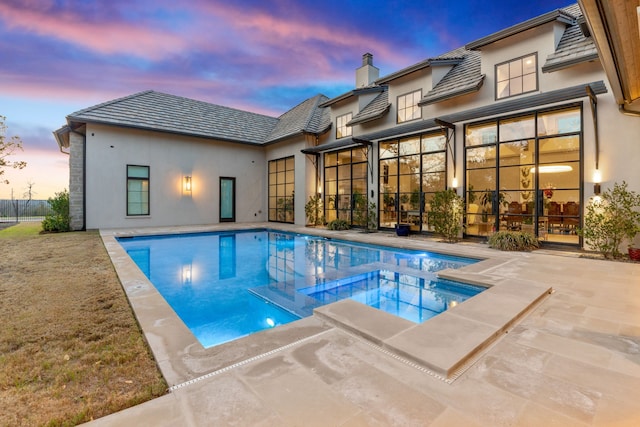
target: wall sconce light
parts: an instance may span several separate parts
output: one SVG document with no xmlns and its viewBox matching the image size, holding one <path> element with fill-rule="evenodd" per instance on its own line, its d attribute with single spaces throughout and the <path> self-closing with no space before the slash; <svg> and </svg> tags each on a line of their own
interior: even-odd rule
<svg viewBox="0 0 640 427">
<path fill-rule="evenodd" d="M 594 194 L 596 195 L 600 195 L 601 191 L 601 187 L 600 183 L 595 183 L 594 186 Z"/>
<path fill-rule="evenodd" d="M 183 179 L 183 194 L 187 195 L 191 195 L 192 191 L 192 177 L 190 176 L 184 176 Z"/>
<path fill-rule="evenodd" d="M 452 187 L 457 189 L 458 185 L 458 181 L 457 177 L 454 177 L 452 181 Z"/>
<path fill-rule="evenodd" d="M 601 185 L 600 185 L 602 177 L 601 178 L 601 173 L 597 168 L 594 172 L 593 176 L 594 186 L 594 194 L 596 195 L 600 195 L 601 191 Z"/>
</svg>

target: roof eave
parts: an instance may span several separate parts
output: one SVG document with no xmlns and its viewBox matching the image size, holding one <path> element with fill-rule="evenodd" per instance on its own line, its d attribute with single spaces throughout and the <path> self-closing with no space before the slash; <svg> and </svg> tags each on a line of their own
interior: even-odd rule
<svg viewBox="0 0 640 427">
<path fill-rule="evenodd" d="M 351 126 L 368 122 L 379 119 L 380 118 L 387 114 L 392 104 L 388 103 L 386 107 L 381 111 L 378 113 L 366 116 L 364 116 L 360 118 L 353 119 L 346 124 L 346 126 Z"/>
<path fill-rule="evenodd" d="M 327 107 L 339 102 L 347 99 L 355 95 L 353 90 L 350 91 L 343 94 L 328 100 L 318 105 L 320 107 Z"/>
<path fill-rule="evenodd" d="M 423 106 L 450 99 L 467 94 L 476 92 L 482 87 L 484 80 L 485 75 L 482 75 L 478 82 L 463 89 L 453 92 L 448 93 L 435 97 L 425 99 L 421 100 L 418 104 L 419 106 Z"/>
<path fill-rule="evenodd" d="M 597 53 L 592 54 L 588 55 L 582 57 L 574 58 L 570 60 L 564 61 L 559 62 L 548 65 L 544 65 L 541 69 L 543 73 L 549 73 L 560 70 L 568 68 L 581 63 L 587 62 L 591 62 L 600 59 Z"/>
<path fill-rule="evenodd" d="M 181 132 L 163 129 L 154 128 L 147 126 L 139 126 L 137 125 L 90 119 L 80 118 L 72 116 L 67 117 L 70 128 L 73 128 L 74 124 L 77 127 L 83 124 L 98 124 L 133 129 L 148 131 L 178 135 L 225 142 L 232 143 L 255 146 L 260 146 L 264 145 L 264 142 L 259 142 L 227 138 L 220 136 L 205 135 L 192 132 Z"/>
<path fill-rule="evenodd" d="M 68 150 L 70 148 L 69 135 L 70 131 L 71 133 L 71 128 L 67 125 L 66 125 L 52 132 L 61 152 L 66 154 L 70 154 Z"/>
<path fill-rule="evenodd" d="M 382 85 L 391 81 L 405 76 L 422 69 L 430 67 L 430 59 L 428 59 L 398 71 L 383 77 L 375 80 L 375 84 Z"/>
<path fill-rule="evenodd" d="M 300 135 L 307 135 L 320 136 L 324 134 L 330 130 L 332 124 L 330 124 L 318 132 L 314 132 L 305 130 L 302 130 L 285 135 L 281 136 L 277 138 L 268 140 L 262 145 L 266 146 L 281 142 L 287 139 Z"/>
<path fill-rule="evenodd" d="M 469 50 L 474 50 L 479 49 L 485 46 L 503 39 L 520 33 L 539 26 L 553 21 L 557 21 L 566 24 L 574 24 L 576 18 L 560 9 L 557 9 L 526 21 L 515 25 L 472 42 L 465 45 L 465 48 Z"/>
<path fill-rule="evenodd" d="M 624 8 L 638 8 L 632 3 L 619 2 L 604 3 L 599 0 L 577 0 L 583 12 L 603 67 L 610 83 L 616 102 L 621 107 L 621 111 L 637 115 L 640 111 L 633 107 L 640 103 L 640 96 L 632 94 L 631 87 L 634 81 L 632 76 L 636 76 L 636 87 L 640 82 L 640 75 L 634 67 L 633 61 L 627 63 L 625 56 L 631 57 L 637 54 L 637 48 L 634 53 L 633 45 L 640 43 L 637 36 L 640 31 L 640 14 L 638 18 L 638 29 L 633 27 L 634 20 L 622 20 L 622 26 L 616 20 L 616 10 L 620 16 L 628 16 Z M 629 42 L 628 47 L 618 42 L 619 49 L 616 49 L 616 41 L 622 38 L 628 38 Z M 633 109 L 626 108 L 631 105 Z M 627 25 L 631 27 L 622 28 Z"/>
</svg>

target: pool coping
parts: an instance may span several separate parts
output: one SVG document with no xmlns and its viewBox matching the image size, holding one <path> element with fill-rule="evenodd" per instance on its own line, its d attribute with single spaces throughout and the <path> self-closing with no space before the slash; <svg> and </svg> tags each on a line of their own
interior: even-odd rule
<svg viewBox="0 0 640 427">
<path fill-rule="evenodd" d="M 232 230 L 269 229 L 323 236 L 343 240 L 379 245 L 380 233 L 336 232 L 322 229 L 267 223 L 253 223 L 193 227 L 161 227 L 134 229 L 100 230 L 100 235 L 143 333 L 169 386 L 184 383 L 212 372 L 228 367 L 335 327 L 343 329 L 430 370 L 448 382 L 457 378 L 474 359 L 497 340 L 553 290 L 549 285 L 528 280 L 513 281 L 502 276 L 499 271 L 509 263 L 510 258 L 497 251 L 466 246 L 461 243 L 454 245 L 395 236 L 390 233 L 384 244 L 395 248 L 426 250 L 439 253 L 476 258 L 482 261 L 456 270 L 442 270 L 439 277 L 490 287 L 486 291 L 421 324 L 414 323 L 350 300 L 340 301 L 315 309 L 313 316 L 207 349 L 202 346 L 136 265 L 117 241 L 116 237 L 162 234 L 177 234 Z"/>
</svg>

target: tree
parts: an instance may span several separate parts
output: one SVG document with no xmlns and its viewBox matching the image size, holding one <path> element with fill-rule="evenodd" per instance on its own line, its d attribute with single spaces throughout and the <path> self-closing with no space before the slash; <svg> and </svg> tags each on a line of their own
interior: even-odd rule
<svg viewBox="0 0 640 427">
<path fill-rule="evenodd" d="M 11 161 L 6 158 L 12 155 L 18 150 L 22 151 L 22 140 L 16 135 L 9 137 L 6 135 L 7 127 L 5 123 L 6 117 L 1 115 L 0 116 L 0 177 L 4 176 L 5 168 L 23 169 L 27 164 L 23 161 Z M 9 183 L 8 180 L 0 178 L 0 182 Z"/>
</svg>

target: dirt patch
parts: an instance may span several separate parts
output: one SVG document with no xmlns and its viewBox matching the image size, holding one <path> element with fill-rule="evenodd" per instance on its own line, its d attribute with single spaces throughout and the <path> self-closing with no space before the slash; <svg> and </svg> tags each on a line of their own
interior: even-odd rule
<svg viewBox="0 0 640 427">
<path fill-rule="evenodd" d="M 34 235 L 0 239 L 0 316 L 3 324 L 0 330 L 0 419 L 0 425 L 73 425 L 109 414 L 164 394 L 167 387 L 146 344 L 98 234 L 94 232 Z"/>
</svg>

